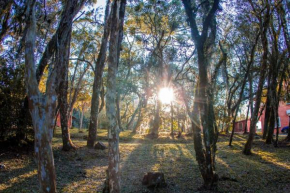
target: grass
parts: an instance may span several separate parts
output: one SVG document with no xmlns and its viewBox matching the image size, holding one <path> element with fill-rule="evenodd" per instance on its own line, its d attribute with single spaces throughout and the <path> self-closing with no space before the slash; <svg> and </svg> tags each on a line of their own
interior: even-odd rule
<svg viewBox="0 0 290 193">
<path fill-rule="evenodd" d="M 151 171 L 159 171 L 164 173 L 168 187 L 159 190 L 159 192 L 199 192 L 198 188 L 202 185 L 202 181 L 196 160 L 192 140 L 188 137 L 183 137 L 180 139 L 172 139 L 168 136 L 163 136 L 156 140 L 147 139 L 137 134 L 133 135 L 130 131 L 125 131 L 120 134 L 121 180 L 122 192 L 150 192 L 141 183 L 144 173 Z M 228 137 L 223 136 L 219 138 L 216 162 L 217 172 L 221 180 L 219 182 L 219 192 L 290 192 L 290 164 L 289 147 L 283 148 L 275 148 L 271 145 L 265 145 L 261 139 L 255 139 L 253 147 L 253 155 L 247 157 L 241 153 L 246 140 L 246 136 L 240 135 L 235 135 L 232 148 L 228 146 Z M 103 151 L 86 148 L 86 141 L 87 131 L 79 133 L 77 129 L 72 129 L 71 134 L 72 140 L 78 147 L 77 151 L 65 152 L 61 151 L 61 135 L 59 130 L 53 140 L 53 145 L 57 178 L 57 188 L 58 192 L 101 192 L 105 178 L 105 171 L 107 168 L 107 150 Z M 0 171 L 0 192 L 38 192 L 38 184 L 36 166 L 33 159 L 32 153 L 15 149 L 8 151 L 0 150 L 0 163 L 5 165 L 6 169 Z M 107 134 L 105 130 L 98 130 L 98 141 L 102 141 L 106 144 Z"/>
</svg>

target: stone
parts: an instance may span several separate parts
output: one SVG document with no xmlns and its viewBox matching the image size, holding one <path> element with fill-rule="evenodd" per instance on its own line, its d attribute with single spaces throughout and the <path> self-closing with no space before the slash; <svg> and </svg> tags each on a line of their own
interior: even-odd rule
<svg viewBox="0 0 290 193">
<path fill-rule="evenodd" d="M 101 142 L 97 142 L 99 143 L 95 144 L 94 148 L 100 150 L 104 150 L 108 148 Z"/>
<path fill-rule="evenodd" d="M 142 181 L 142 184 L 147 186 L 147 188 L 159 188 L 166 187 L 166 183 L 165 181 L 164 174 L 162 172 L 149 172 L 145 174 Z"/>
</svg>

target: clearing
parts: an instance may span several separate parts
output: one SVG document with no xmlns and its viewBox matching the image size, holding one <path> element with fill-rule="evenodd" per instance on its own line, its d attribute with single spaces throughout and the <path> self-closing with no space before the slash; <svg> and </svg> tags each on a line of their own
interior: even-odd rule
<svg viewBox="0 0 290 193">
<path fill-rule="evenodd" d="M 128 131 L 123 131 L 120 136 L 121 178 L 122 188 L 122 192 L 128 193 L 151 192 L 146 187 L 142 186 L 142 180 L 144 173 L 151 171 L 159 171 L 164 173 L 167 184 L 166 188 L 155 190 L 155 192 L 183 193 L 190 192 L 200 192 L 199 188 L 202 184 L 202 179 L 195 158 L 195 154 L 191 137 L 187 137 L 183 136 L 179 139 L 172 139 L 168 136 L 163 136 L 156 140 L 147 139 L 137 134 L 133 135 Z M 289 147 L 279 148 L 275 148 L 271 145 L 265 145 L 261 139 L 255 139 L 253 150 L 254 155 L 248 156 L 242 155 L 242 149 L 247 136 L 241 135 L 235 135 L 232 147 L 228 147 L 228 137 L 222 136 L 219 137 L 218 148 L 216 160 L 217 164 L 217 171 L 220 178 L 218 192 L 290 192 L 290 162 Z M 53 140 L 53 145 L 57 179 L 57 188 L 58 192 L 101 192 L 105 178 L 105 171 L 107 168 L 107 150 L 98 150 L 86 148 L 86 141 L 87 131 L 79 133 L 77 129 L 71 129 L 72 140 L 78 147 L 77 151 L 65 152 L 61 151 L 61 135 L 59 130 Z M 7 167 L 0 171 L 0 192 L 6 193 L 11 192 L 38 192 L 38 185 L 36 165 L 35 165 L 32 152 L 21 148 L 8 148 L 1 147 L 0 152 L 0 163 Z M 103 141 L 107 146 L 106 139 L 106 130 L 99 130 L 98 135 L 98 141 Z"/>
</svg>

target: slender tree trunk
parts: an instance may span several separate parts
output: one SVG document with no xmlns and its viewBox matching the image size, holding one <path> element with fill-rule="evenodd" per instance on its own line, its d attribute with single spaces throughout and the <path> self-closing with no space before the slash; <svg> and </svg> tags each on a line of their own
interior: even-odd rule
<svg viewBox="0 0 290 193">
<path fill-rule="evenodd" d="M 173 109 L 173 104 L 171 101 L 171 131 L 170 135 L 173 137 L 174 137 L 173 128 L 173 112 L 174 114 Z"/>
<path fill-rule="evenodd" d="M 247 125 L 249 113 L 250 107 L 250 103 L 249 103 L 247 111 L 246 120 L 245 121 L 244 134 L 245 134 L 249 133 L 247 131 L 248 126 Z M 249 100 L 251 100 L 250 98 Z"/>
<path fill-rule="evenodd" d="M 118 125 L 120 130 L 123 131 L 121 118 L 120 111 L 120 97 L 119 93 L 117 93 L 116 102 L 115 100 L 116 106 L 116 113 Z"/>
<path fill-rule="evenodd" d="M 123 25 L 123 21 L 125 13 L 126 0 L 114 0 L 112 3 L 112 9 L 110 18 L 112 23 L 110 31 L 110 43 L 109 47 L 108 68 L 107 88 L 106 101 L 106 111 L 109 122 L 108 140 L 109 144 L 109 156 L 108 179 L 108 184 L 109 192 L 116 193 L 120 192 L 120 180 L 119 157 L 119 132 L 120 132 L 116 118 L 116 108 L 115 104 L 116 98 L 116 75 L 118 70 L 118 66 L 120 43 L 122 39 L 119 35 Z"/>
<path fill-rule="evenodd" d="M 79 130 L 81 130 L 82 129 L 83 121 L 84 108 L 82 108 L 80 120 L 80 125 Z"/>
<path fill-rule="evenodd" d="M 139 99 L 139 101 L 138 105 L 132 115 L 126 127 L 127 129 L 131 129 L 133 123 L 136 116 L 138 112 L 140 112 L 142 101 L 141 103 L 141 99 Z M 131 130 L 135 133 L 136 131 L 137 130 L 133 131 L 135 130 Z"/>
<path fill-rule="evenodd" d="M 157 99 L 157 102 L 155 114 L 152 128 L 150 135 L 154 138 L 158 138 L 158 131 L 160 127 L 161 122 L 160 117 L 160 115 L 161 103 L 159 99 Z"/>
<path fill-rule="evenodd" d="M 260 77 L 258 85 L 258 89 L 256 93 L 256 96 L 255 105 L 251 119 L 250 130 L 249 136 L 244 148 L 243 152 L 246 156 L 251 154 L 251 148 L 255 133 L 256 124 L 258 120 L 258 115 L 260 107 L 263 86 L 266 74 L 267 65 L 268 51 L 268 47 L 267 32 L 269 24 L 270 16 L 270 7 L 268 3 L 266 3 L 265 15 L 264 16 L 263 21 L 260 21 L 260 26 L 261 38 L 263 49 L 263 53 L 260 70 Z"/>
<path fill-rule="evenodd" d="M 69 63 L 70 47 L 71 32 L 72 28 L 72 23 L 68 32 L 67 37 L 63 40 L 59 40 L 60 43 L 57 49 L 56 65 L 58 66 L 62 66 L 60 74 L 60 81 L 58 90 L 58 94 L 59 108 L 61 125 L 62 135 L 63 146 L 62 150 L 67 151 L 69 151 L 76 148 L 74 144 L 72 142 L 70 138 L 69 125 L 69 108 L 67 99 L 68 95 L 68 67 Z M 64 53 L 59 53 L 62 51 Z"/>
<path fill-rule="evenodd" d="M 270 107 L 271 99 L 268 95 L 268 92 L 267 94 L 267 99 L 266 103 L 265 116 L 264 122 L 263 135 L 263 139 L 266 139 L 267 137 L 268 130 L 269 126 L 270 110 Z M 268 89 L 269 91 L 269 86 Z"/>
<path fill-rule="evenodd" d="M 106 52 L 107 48 L 108 38 L 110 34 L 110 23 L 109 19 L 110 11 L 110 7 L 111 1 L 107 0 L 106 8 L 105 13 L 105 23 L 101 46 L 95 66 L 95 73 L 93 87 L 91 105 L 91 112 L 89 128 L 88 132 L 87 147 L 92 148 L 93 148 L 96 140 L 98 123 L 99 105 L 99 101 L 102 84 L 102 79 L 103 71 L 105 64 L 106 56 Z"/>
</svg>

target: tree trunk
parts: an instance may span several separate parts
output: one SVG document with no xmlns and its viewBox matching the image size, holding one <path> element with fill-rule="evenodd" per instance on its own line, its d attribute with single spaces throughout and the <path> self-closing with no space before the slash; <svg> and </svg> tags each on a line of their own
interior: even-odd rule
<svg viewBox="0 0 290 193">
<path fill-rule="evenodd" d="M 187 15 L 191 30 L 191 36 L 194 41 L 197 50 L 198 68 L 198 81 L 197 92 L 194 103 L 195 112 L 199 112 L 203 132 L 205 151 L 203 151 L 200 133 L 197 128 L 201 128 L 199 123 L 196 127 L 192 129 L 197 131 L 194 132 L 194 144 L 196 152 L 196 159 L 198 160 L 200 172 L 201 172 L 204 182 L 204 187 L 207 189 L 217 189 L 218 176 L 215 172 L 215 162 L 216 140 L 215 120 L 214 119 L 213 102 L 212 98 L 213 94 L 210 88 L 211 88 L 209 81 L 208 75 L 208 71 L 209 61 L 210 55 L 206 56 L 207 51 L 212 48 L 215 38 L 216 27 L 215 18 L 215 14 L 219 6 L 219 0 L 214 0 L 211 4 L 211 6 L 207 6 L 203 7 L 206 11 L 202 13 L 203 17 L 203 27 L 201 35 L 198 29 L 196 21 L 196 14 L 192 10 L 196 8 L 193 3 L 189 0 L 182 0 Z M 197 115 L 194 113 L 195 117 Z"/>
<path fill-rule="evenodd" d="M 68 67 L 69 63 L 70 47 L 70 43 L 72 27 L 72 22 L 66 37 L 63 39 L 59 41 L 59 45 L 57 49 L 56 65 L 59 66 L 63 66 L 60 70 L 60 75 L 59 77 L 60 81 L 58 90 L 58 94 L 59 108 L 61 125 L 62 135 L 63 146 L 62 150 L 67 151 L 69 151 L 76 148 L 74 144 L 72 142 L 70 138 L 69 125 L 69 108 L 67 99 L 68 95 Z M 60 54 L 60 52 L 61 51 L 64 53 Z"/>
<path fill-rule="evenodd" d="M 154 138 L 158 138 L 158 131 L 160 127 L 161 122 L 160 117 L 160 113 L 161 103 L 159 99 L 157 99 L 157 102 L 155 114 L 152 128 L 150 135 Z"/>
<path fill-rule="evenodd" d="M 116 76 L 118 69 L 119 51 L 120 47 L 120 43 L 122 39 L 119 35 L 123 25 L 123 21 L 125 13 L 126 0 L 114 0 L 112 3 L 111 14 L 110 18 L 112 23 L 110 31 L 110 43 L 109 47 L 108 68 L 107 88 L 106 101 L 106 111 L 109 122 L 108 136 L 109 148 L 108 146 L 109 156 L 108 179 L 109 188 L 109 192 L 116 192 L 116 193 L 120 192 L 120 180 L 119 157 L 119 132 L 120 132 L 116 118 L 116 107 L 115 103 L 116 99 Z"/>
<path fill-rule="evenodd" d="M 48 192 L 52 193 L 56 192 L 56 178 L 55 171 L 51 141 L 52 141 L 54 121 L 56 105 L 56 101 L 57 97 L 55 92 L 56 84 L 55 86 L 57 76 L 55 74 L 51 74 L 48 80 L 46 91 L 45 95 L 41 94 L 38 88 L 38 83 L 36 78 L 34 53 L 35 47 L 36 32 L 35 9 L 35 0 L 31 0 L 27 2 L 26 18 L 26 22 L 27 32 L 25 38 L 25 76 L 27 88 L 28 95 L 29 107 L 33 123 L 33 127 L 35 132 L 35 155 L 37 162 L 38 167 L 39 191 L 42 192 Z"/>
<path fill-rule="evenodd" d="M 84 109 L 83 107 L 81 113 L 80 121 L 79 132 L 82 128 L 83 120 Z"/>
<path fill-rule="evenodd" d="M 174 136 L 173 129 L 173 112 L 174 114 L 173 109 L 173 104 L 171 101 L 171 131 L 170 135 L 173 137 Z"/>
<path fill-rule="evenodd" d="M 131 129 L 133 123 L 136 116 L 138 112 L 140 112 L 142 101 L 141 103 L 141 98 L 139 98 L 139 102 L 138 105 L 132 115 L 126 127 L 127 129 Z M 132 131 L 135 133 L 136 133 L 136 130 L 133 129 Z"/>
<path fill-rule="evenodd" d="M 260 21 L 260 30 L 262 45 L 263 49 L 263 53 L 260 70 L 260 77 L 258 85 L 258 89 L 256 93 L 255 107 L 254 108 L 253 113 L 251 118 L 250 131 L 248 138 L 248 139 L 243 150 L 244 155 L 249 155 L 251 154 L 251 150 L 252 144 L 254 138 L 256 126 L 256 124 L 258 120 L 258 115 L 260 107 L 263 86 L 266 74 L 267 65 L 268 51 L 268 47 L 267 32 L 269 24 L 270 16 L 270 7 L 268 3 L 267 2 L 266 7 L 265 14 L 263 20 L 264 21 Z"/>
<path fill-rule="evenodd" d="M 247 134 L 248 133 L 247 130 L 248 126 L 247 125 L 249 113 L 250 107 L 250 103 L 249 103 L 247 111 L 246 120 L 245 119 L 246 124 L 245 122 L 244 133 L 242 134 Z M 250 98 L 249 100 L 251 100 Z"/>
<path fill-rule="evenodd" d="M 110 34 L 110 23 L 109 19 L 110 11 L 110 7 L 111 1 L 107 0 L 104 22 L 105 22 L 104 31 L 102 39 L 101 46 L 95 66 L 95 73 L 93 87 L 91 105 L 91 112 L 89 128 L 88 132 L 87 147 L 92 148 L 93 148 L 96 140 L 98 123 L 99 105 L 99 101 L 102 84 L 102 80 L 103 70 L 105 65 L 106 55 L 107 46 L 108 38 Z"/>
</svg>

